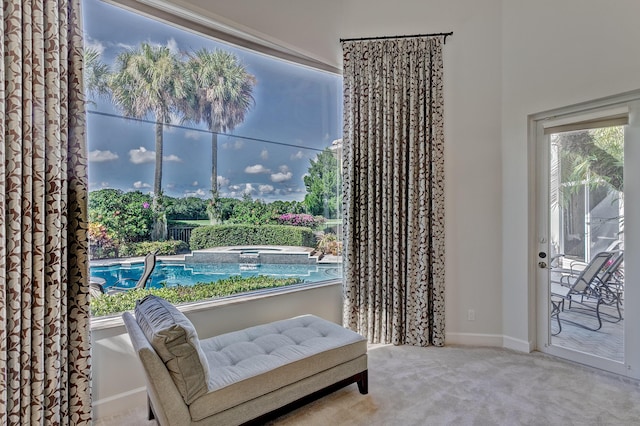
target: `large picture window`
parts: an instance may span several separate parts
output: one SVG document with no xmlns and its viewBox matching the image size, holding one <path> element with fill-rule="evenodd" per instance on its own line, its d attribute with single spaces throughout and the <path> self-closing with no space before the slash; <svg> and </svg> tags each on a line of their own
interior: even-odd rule
<svg viewBox="0 0 640 426">
<path fill-rule="evenodd" d="M 284 61 L 217 41 L 142 16 L 98 0 L 85 0 L 85 89 L 87 97 L 90 195 L 89 199 L 92 295 L 93 315 L 108 315 L 132 308 L 133 301 L 149 292 L 160 292 L 165 298 L 179 302 L 233 294 L 244 291 L 341 278 L 341 213 L 340 174 L 342 121 L 341 100 L 341 76 Z M 148 252 L 157 252 L 157 262 L 148 280 L 136 283 L 144 273 L 143 258 Z"/>
</svg>

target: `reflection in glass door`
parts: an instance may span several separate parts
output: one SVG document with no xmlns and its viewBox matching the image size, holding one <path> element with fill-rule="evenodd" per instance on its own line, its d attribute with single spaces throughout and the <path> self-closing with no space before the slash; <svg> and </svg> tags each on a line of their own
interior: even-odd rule
<svg viewBox="0 0 640 426">
<path fill-rule="evenodd" d="M 624 269 L 624 126 L 611 126 L 584 130 L 562 131 L 548 134 L 549 152 L 549 210 L 548 214 L 549 248 L 549 293 L 551 345 L 596 356 L 618 362 L 624 362 L 624 292 L 625 288 Z"/>
</svg>

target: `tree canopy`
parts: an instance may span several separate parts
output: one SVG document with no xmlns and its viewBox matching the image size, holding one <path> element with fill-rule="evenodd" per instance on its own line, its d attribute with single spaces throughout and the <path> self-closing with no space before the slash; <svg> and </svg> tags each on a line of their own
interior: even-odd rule
<svg viewBox="0 0 640 426">
<path fill-rule="evenodd" d="M 342 201 L 342 195 L 338 186 L 338 179 L 339 173 L 338 166 L 338 162 L 334 153 L 330 148 L 327 148 L 318 154 L 315 160 L 310 160 L 310 166 L 307 175 L 304 176 L 304 182 L 307 192 L 304 201 L 308 213 L 312 215 L 321 215 L 328 218 L 337 218 Z"/>
<path fill-rule="evenodd" d="M 162 191 L 163 133 L 163 124 L 171 122 L 171 114 L 178 111 L 178 100 L 186 97 L 186 87 L 183 83 L 182 68 L 176 56 L 166 47 L 142 43 L 139 48 L 126 50 L 116 57 L 115 71 L 109 76 L 109 85 L 114 103 L 128 116 L 142 119 L 151 113 L 155 118 L 155 162 L 154 189 L 154 208 L 157 209 Z"/>
<path fill-rule="evenodd" d="M 212 133 L 211 146 L 212 151 L 211 164 L 211 194 L 214 201 L 213 205 L 217 206 L 218 191 L 217 184 L 217 132 L 228 132 L 244 121 L 246 114 L 254 102 L 252 95 L 253 88 L 256 82 L 255 77 L 249 73 L 234 54 L 218 49 L 212 51 L 201 49 L 189 55 L 185 67 L 185 78 L 189 88 L 189 94 L 183 105 L 184 120 L 199 123 L 204 123 Z M 219 219 L 220 213 L 219 208 L 211 210 L 214 219 Z"/>
</svg>

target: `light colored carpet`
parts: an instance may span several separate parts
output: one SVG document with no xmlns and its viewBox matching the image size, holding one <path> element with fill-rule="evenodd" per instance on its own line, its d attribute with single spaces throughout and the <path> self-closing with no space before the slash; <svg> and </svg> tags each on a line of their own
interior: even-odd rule
<svg viewBox="0 0 640 426">
<path fill-rule="evenodd" d="M 375 346 L 369 348 L 369 395 L 361 395 L 354 384 L 270 422 L 271 426 L 302 425 L 306 426 L 393 425 L 597 425 L 640 425 L 640 386 L 637 382 L 597 370 L 563 361 L 540 353 L 525 354 L 499 348 L 449 346 L 442 348 L 419 348 L 408 346 Z M 120 416 L 112 422 L 102 420 L 99 425 L 153 424 L 144 420 L 145 410 L 141 406 L 140 410 Z"/>
<path fill-rule="evenodd" d="M 427 348 L 383 346 L 369 350 L 369 395 L 359 395 L 356 385 L 352 385 L 274 421 L 273 425 L 458 425 L 640 425 L 640 387 L 637 382 L 582 366 L 562 361 L 540 353 L 524 354 L 498 348 L 477 348 L 459 347 Z"/>
</svg>

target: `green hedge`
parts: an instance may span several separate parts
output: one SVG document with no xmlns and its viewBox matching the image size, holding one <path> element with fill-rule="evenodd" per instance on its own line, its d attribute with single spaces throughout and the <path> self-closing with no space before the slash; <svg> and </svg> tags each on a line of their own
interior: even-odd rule
<svg viewBox="0 0 640 426">
<path fill-rule="evenodd" d="M 126 292 L 109 295 L 105 294 L 91 299 L 90 304 L 92 316 L 96 317 L 114 314 L 134 309 L 136 301 L 149 294 L 153 294 L 161 297 L 174 304 L 199 301 L 207 299 L 220 297 L 262 289 L 281 287 L 304 282 L 298 278 L 282 278 L 262 276 L 242 277 L 236 276 L 214 282 L 206 283 L 199 283 L 192 286 L 180 286 L 159 288 L 135 289 Z"/>
<path fill-rule="evenodd" d="M 237 224 L 235 225 L 220 225 L 204 226 L 193 229 L 191 234 L 190 245 L 191 250 L 195 250 L 223 246 L 252 245 L 275 245 L 296 246 L 315 247 L 315 238 L 311 229 L 306 227 L 283 225 L 253 225 Z"/>
<path fill-rule="evenodd" d="M 144 256 L 148 253 L 157 250 L 159 255 L 173 255 L 188 251 L 189 249 L 188 245 L 185 241 L 171 240 L 165 241 L 146 242 L 122 244 L 119 248 L 119 256 L 123 257 Z"/>
</svg>

